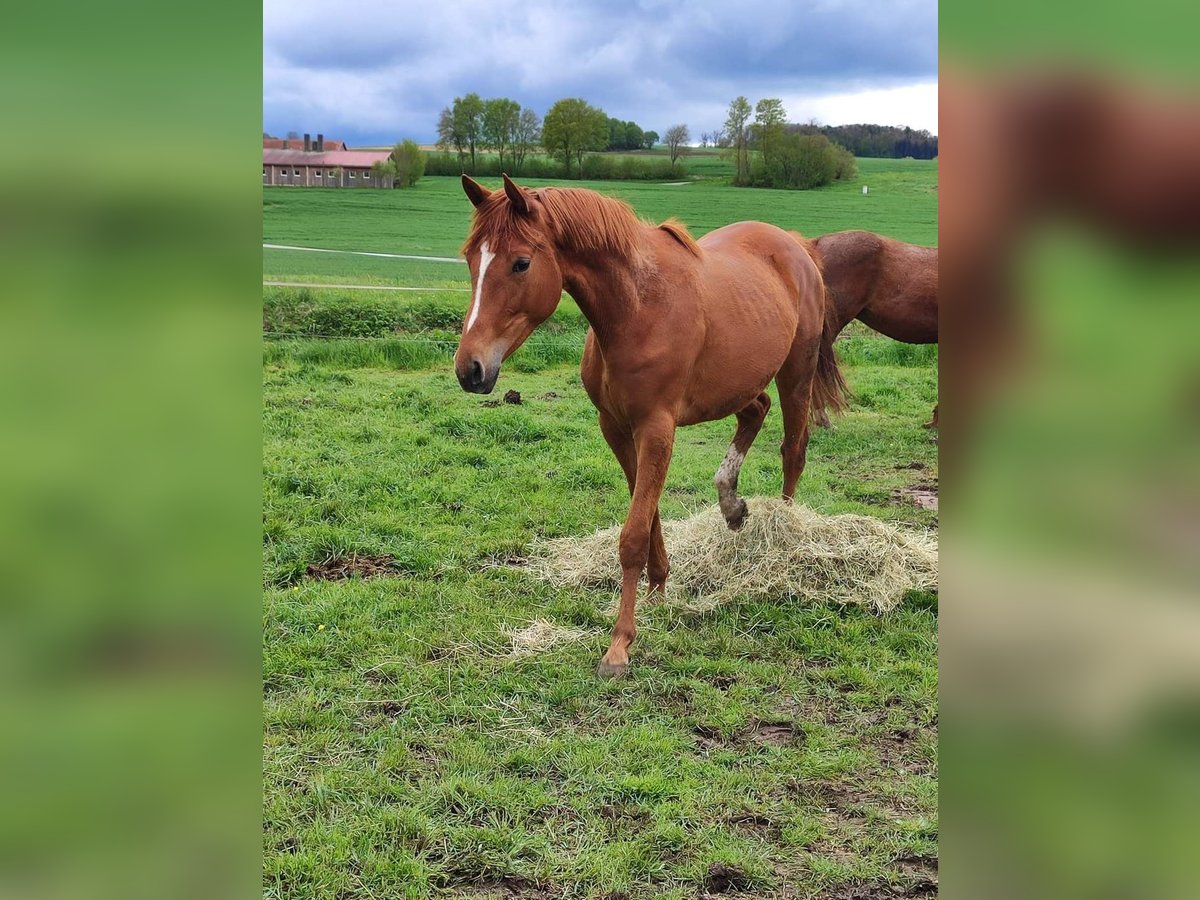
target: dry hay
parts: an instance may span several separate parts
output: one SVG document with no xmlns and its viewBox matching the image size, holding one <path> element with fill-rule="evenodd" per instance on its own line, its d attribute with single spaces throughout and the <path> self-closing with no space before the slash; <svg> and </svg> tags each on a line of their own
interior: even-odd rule
<svg viewBox="0 0 1200 900">
<path fill-rule="evenodd" d="M 861 604 L 883 613 L 897 607 L 907 590 L 936 588 L 938 576 L 938 546 L 935 534 L 895 525 L 875 518 L 849 514 L 824 516 L 805 507 L 770 498 L 749 498 L 749 516 L 740 532 L 730 532 L 718 507 L 712 506 L 687 519 L 663 522 L 664 539 L 672 567 L 667 596 L 682 590 L 691 609 L 708 609 L 736 597 L 787 597 L 807 603 Z M 619 525 L 582 538 L 560 538 L 536 544 L 529 570 L 555 585 L 619 590 L 620 568 L 617 547 L 620 529 Z"/>
<path fill-rule="evenodd" d="M 590 636 L 586 630 L 569 626 L 558 625 L 548 621 L 539 619 L 531 622 L 525 627 L 507 632 L 513 646 L 508 655 L 513 658 L 528 656 L 545 651 L 559 644 L 576 642 Z"/>
</svg>

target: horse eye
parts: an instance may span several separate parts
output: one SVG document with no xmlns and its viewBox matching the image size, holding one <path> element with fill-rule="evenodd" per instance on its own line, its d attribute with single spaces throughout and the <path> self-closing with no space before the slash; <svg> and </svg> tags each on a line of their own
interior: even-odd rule
<svg viewBox="0 0 1200 900">
<path fill-rule="evenodd" d="M 512 270 L 514 272 L 523 272 L 529 269 L 530 263 L 530 259 L 526 258 L 520 258 L 513 263 Z"/>
</svg>

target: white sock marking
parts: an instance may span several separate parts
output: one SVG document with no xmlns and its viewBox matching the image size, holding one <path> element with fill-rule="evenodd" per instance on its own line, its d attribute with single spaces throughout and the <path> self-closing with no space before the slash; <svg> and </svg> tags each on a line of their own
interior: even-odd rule
<svg viewBox="0 0 1200 900">
<path fill-rule="evenodd" d="M 745 455 L 737 450 L 735 445 L 731 444 L 724 459 L 715 476 L 714 481 L 718 490 L 719 503 L 724 514 L 728 517 L 737 513 L 737 495 L 736 490 L 738 477 Z"/>
<path fill-rule="evenodd" d="M 495 254 L 489 251 L 487 242 L 483 242 L 481 246 L 480 267 L 473 303 L 464 333 L 470 330 L 477 318 L 479 313 L 484 279 L 487 269 Z"/>
</svg>

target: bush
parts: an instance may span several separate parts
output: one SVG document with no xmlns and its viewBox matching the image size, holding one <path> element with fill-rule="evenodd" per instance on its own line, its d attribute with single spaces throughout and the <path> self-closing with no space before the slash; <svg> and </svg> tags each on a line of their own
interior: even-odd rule
<svg viewBox="0 0 1200 900">
<path fill-rule="evenodd" d="M 856 170 L 854 159 L 846 150 L 820 134 L 793 133 L 782 137 L 776 144 L 771 156 L 767 159 L 760 153 L 752 162 L 750 183 L 756 186 L 804 190 L 829 184 L 834 180 L 852 177 Z"/>
<path fill-rule="evenodd" d="M 857 173 L 857 169 L 856 158 L 853 153 L 843 146 L 835 143 L 833 146 L 836 154 L 837 167 L 834 176 L 836 180 L 849 180 L 855 177 Z"/>
<path fill-rule="evenodd" d="M 588 180 L 666 180 L 686 177 L 687 169 L 679 163 L 673 165 L 667 157 L 651 157 L 641 158 L 634 156 L 594 154 L 584 157 L 581 168 L 581 178 Z"/>
<path fill-rule="evenodd" d="M 429 156 L 425 173 L 431 175 L 456 176 L 464 173 L 479 177 L 499 177 L 506 169 L 509 176 L 556 179 L 565 177 L 565 168 L 561 163 L 539 155 L 528 155 L 519 167 L 509 163 L 502 168 L 498 157 L 494 155 L 478 155 L 473 170 L 469 158 L 464 159 L 461 164 L 456 154 L 444 152 Z"/>
<path fill-rule="evenodd" d="M 406 139 L 393 148 L 393 160 L 395 167 L 395 186 L 403 188 L 413 186 L 426 171 L 427 155 L 412 139 Z"/>
</svg>

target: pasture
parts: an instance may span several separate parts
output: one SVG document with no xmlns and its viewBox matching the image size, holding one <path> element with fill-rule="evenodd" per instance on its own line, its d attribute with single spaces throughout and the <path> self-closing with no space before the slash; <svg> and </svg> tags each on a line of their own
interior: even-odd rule
<svg viewBox="0 0 1200 900">
<path fill-rule="evenodd" d="M 854 607 L 746 599 L 702 613 L 669 602 L 640 611 L 636 660 L 629 678 L 597 681 L 593 666 L 609 639 L 611 593 L 549 586 L 525 571 L 533 541 L 589 533 L 622 521 L 629 502 L 623 476 L 601 436 L 576 368 L 586 324 L 569 300 L 509 363 L 490 398 L 460 392 L 449 362 L 467 299 L 466 267 L 459 264 L 265 249 L 264 280 L 380 286 L 378 292 L 325 288 L 264 288 L 264 628 L 264 896 L 292 898 L 693 896 L 727 894 L 782 897 L 932 895 L 937 877 L 937 598 L 916 592 L 885 617 Z M 937 396 L 937 348 L 903 346 L 854 325 L 837 347 L 854 400 L 833 431 L 815 431 L 796 500 L 824 513 L 849 511 L 934 528 L 937 514 L 913 503 L 911 491 L 937 487 L 937 443 L 922 426 Z M 859 181 L 805 193 L 738 189 L 703 181 L 681 186 L 611 182 L 586 185 L 624 198 L 649 219 L 678 216 L 698 234 L 738 219 L 762 219 L 810 234 L 860 226 L 919 243 L 936 243 L 936 163 L 861 159 Z M 453 258 L 467 231 L 470 208 L 455 178 L 428 178 L 407 191 L 264 190 L 265 243 Z M 681 518 L 716 502 L 712 479 L 734 429 L 732 420 L 680 430 L 662 507 L 664 518 Z M 741 472 L 743 495 L 776 495 L 780 485 L 780 416 L 771 413 Z"/>
</svg>

